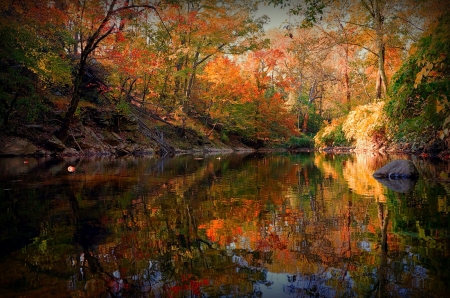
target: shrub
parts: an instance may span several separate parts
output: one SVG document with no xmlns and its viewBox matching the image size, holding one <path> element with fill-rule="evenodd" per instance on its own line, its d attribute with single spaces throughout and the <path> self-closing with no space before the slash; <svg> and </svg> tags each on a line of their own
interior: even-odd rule
<svg viewBox="0 0 450 298">
<path fill-rule="evenodd" d="M 374 145 L 378 146 L 384 142 L 385 134 L 386 117 L 383 109 L 384 107 L 384 101 L 375 103 L 359 106 L 354 110 L 350 112 L 343 123 L 342 128 L 346 138 L 348 140 L 358 148 L 366 148 Z"/>
<path fill-rule="evenodd" d="M 314 138 L 316 147 L 322 148 L 320 147 L 341 146 L 348 146 L 349 143 L 342 129 L 345 118 L 341 118 L 336 120 L 333 120 L 330 124 L 326 123 L 324 127 L 321 128 Z"/>
<path fill-rule="evenodd" d="M 222 130 L 220 134 L 220 137 L 221 141 L 226 143 L 229 142 L 229 137 L 227 133 L 227 131 Z"/>
<path fill-rule="evenodd" d="M 131 110 L 129 104 L 123 100 L 120 100 L 116 105 L 116 111 L 119 113 L 127 115 L 131 113 Z"/>
<path fill-rule="evenodd" d="M 291 137 L 285 145 L 286 148 L 289 149 L 293 149 L 310 148 L 314 148 L 314 140 L 311 138 L 305 135 L 300 136 L 302 137 Z"/>
</svg>

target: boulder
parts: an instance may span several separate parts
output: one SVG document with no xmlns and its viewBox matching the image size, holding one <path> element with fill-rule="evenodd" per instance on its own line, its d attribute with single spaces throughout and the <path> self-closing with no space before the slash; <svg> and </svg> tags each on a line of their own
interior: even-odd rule
<svg viewBox="0 0 450 298">
<path fill-rule="evenodd" d="M 52 153 L 51 152 L 44 150 L 39 150 L 35 152 L 35 155 L 38 156 L 42 157 L 43 156 L 48 156 Z"/>
<path fill-rule="evenodd" d="M 409 160 L 395 160 L 390 162 L 381 168 L 374 172 L 373 177 L 377 178 L 400 179 L 410 179 L 418 177 L 419 173 L 413 162 Z"/>
<path fill-rule="evenodd" d="M 99 136 L 102 141 L 107 144 L 113 146 L 117 146 L 122 143 L 122 139 L 116 133 L 105 130 L 103 130 Z"/>
<path fill-rule="evenodd" d="M 37 152 L 38 148 L 34 145 L 27 139 L 18 137 L 11 137 L 2 142 L 3 143 L 0 147 L 0 155 L 7 156 L 12 156 L 31 155 Z"/>
<path fill-rule="evenodd" d="M 65 148 L 62 152 L 61 155 L 66 156 L 76 156 L 80 155 L 80 152 L 78 151 L 74 148 L 68 147 L 69 148 Z"/>
<path fill-rule="evenodd" d="M 128 148 L 124 146 L 120 146 L 116 148 L 115 149 L 115 154 L 118 156 L 123 156 L 131 154 L 131 153 L 128 149 Z"/>
<path fill-rule="evenodd" d="M 61 140 L 60 140 L 54 135 L 53 134 L 47 142 L 47 145 L 52 148 L 57 149 L 55 150 L 61 151 L 65 149 L 66 147 Z"/>
</svg>

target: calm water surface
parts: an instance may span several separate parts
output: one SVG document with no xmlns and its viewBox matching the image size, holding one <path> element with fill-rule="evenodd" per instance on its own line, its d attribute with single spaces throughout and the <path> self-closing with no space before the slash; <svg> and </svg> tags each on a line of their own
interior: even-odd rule
<svg viewBox="0 0 450 298">
<path fill-rule="evenodd" d="M 355 297 L 445 297 L 450 295 L 450 166 L 448 162 L 413 159 L 421 174 L 416 182 L 387 181 L 381 184 L 371 176 L 374 171 L 391 160 L 407 156 L 304 154 L 271 153 L 246 155 L 184 156 L 167 159 L 152 157 L 132 158 L 64 159 L 0 158 L 0 297 Z M 75 173 L 68 172 L 68 166 L 75 166 Z"/>
</svg>

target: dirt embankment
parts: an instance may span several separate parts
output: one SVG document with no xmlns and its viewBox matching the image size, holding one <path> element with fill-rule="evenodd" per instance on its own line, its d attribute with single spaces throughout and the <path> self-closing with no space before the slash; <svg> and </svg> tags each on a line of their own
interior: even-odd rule
<svg viewBox="0 0 450 298">
<path fill-rule="evenodd" d="M 0 156 L 28 156 L 32 155 L 43 156 L 82 156 L 113 155 L 117 156 L 130 155 L 157 155 L 164 156 L 188 153 L 224 152 L 243 151 L 253 151 L 254 149 L 242 143 L 236 138 L 232 138 L 226 143 L 221 141 L 217 133 L 202 134 L 187 126 L 183 127 L 177 124 L 145 113 L 134 108 L 126 114 L 111 110 L 89 107 L 83 107 L 71 127 L 68 138 L 63 142 L 53 135 L 62 119 L 61 111 L 51 110 L 42 122 L 31 125 L 21 125 L 18 121 L 10 126 L 15 129 L 6 130 L 0 134 L 3 144 L 0 148 Z"/>
</svg>

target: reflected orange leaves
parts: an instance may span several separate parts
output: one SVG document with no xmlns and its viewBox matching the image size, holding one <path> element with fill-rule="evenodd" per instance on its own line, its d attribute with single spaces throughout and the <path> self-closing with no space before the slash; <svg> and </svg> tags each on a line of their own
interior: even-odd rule
<svg viewBox="0 0 450 298">
<path fill-rule="evenodd" d="M 222 230 L 224 225 L 224 221 L 222 220 L 211 220 L 208 225 L 201 225 L 200 224 L 199 229 L 205 229 L 207 237 L 212 241 L 214 242 L 218 242 L 223 245 L 225 244 L 223 237 L 220 237 L 221 231 L 219 230 Z M 222 241 L 219 240 L 222 239 Z"/>
<path fill-rule="evenodd" d="M 167 291 L 169 295 L 168 297 L 180 297 L 180 294 L 184 293 L 185 291 L 189 291 L 192 295 L 197 296 L 201 294 L 201 290 L 200 290 L 202 286 L 209 285 L 209 280 L 207 279 L 198 280 L 197 277 L 196 277 L 191 274 L 187 274 L 189 275 L 183 275 L 182 277 L 181 284 L 178 284 L 173 286 L 169 286 Z"/>
<path fill-rule="evenodd" d="M 379 166 L 369 157 L 350 157 L 338 162 L 318 153 L 310 164 L 285 163 L 285 159 L 269 156 L 252 161 L 247 170 L 234 177 L 234 172 L 228 173 L 221 168 L 223 164 L 214 159 L 190 174 L 175 177 L 160 183 L 154 191 L 155 197 L 137 197 L 131 201 L 132 211 L 123 218 L 118 218 L 116 223 L 139 235 L 133 240 L 141 248 L 123 252 L 127 256 L 144 259 L 152 251 L 171 252 L 178 261 L 194 257 L 186 253 L 179 236 L 189 242 L 199 238 L 214 244 L 221 249 L 244 250 L 266 254 L 264 258 L 247 260 L 275 272 L 314 272 L 319 264 L 323 266 L 342 267 L 347 259 L 361 255 L 364 251 L 360 248 L 363 235 L 376 235 L 380 230 L 377 216 L 368 217 L 367 209 L 370 204 L 382 200 L 383 190 L 372 177 L 372 168 Z M 343 182 L 330 187 L 327 178 L 348 183 L 354 193 L 366 198 L 354 202 Z M 202 181 L 210 181 L 205 194 L 196 193 L 196 186 Z M 379 249 L 369 240 L 369 250 Z M 314 177 L 320 174 L 327 179 L 319 180 Z M 348 265 L 349 270 L 358 270 Z M 278 166 L 270 168 L 268 164 Z"/>
<path fill-rule="evenodd" d="M 385 201 L 384 190 L 372 176 L 373 170 L 379 166 L 380 157 L 362 156 L 343 158 L 341 163 L 318 153 L 314 159 L 315 169 L 306 165 L 278 165 L 283 169 L 278 178 L 260 184 L 260 195 L 254 199 L 239 199 L 239 204 L 235 205 L 221 201 L 216 203 L 217 210 L 216 214 L 218 218 L 198 226 L 211 241 L 215 241 L 223 247 L 232 247 L 271 254 L 271 261 L 262 264 L 274 272 L 283 272 L 291 270 L 310 270 L 312 261 L 316 261 L 325 266 L 341 266 L 346 259 L 360 255 L 364 252 L 359 247 L 364 235 L 377 235 L 380 228 L 378 218 L 368 209 L 373 203 Z M 274 177 L 273 169 L 269 170 L 262 165 L 268 161 L 262 158 L 257 167 L 261 169 L 259 178 L 253 177 L 256 181 L 264 181 L 264 177 Z M 331 189 L 326 180 L 315 180 L 313 173 L 319 171 L 324 177 L 343 182 L 335 184 Z M 356 201 L 345 186 L 347 182 L 354 193 L 362 198 Z M 374 250 L 379 249 L 369 240 L 369 249 Z M 346 266 L 351 270 L 359 270 L 354 266 Z M 271 164 L 276 163 L 276 159 L 271 157 Z M 283 179 L 283 183 L 279 184 L 277 179 Z M 219 182 L 215 187 L 223 187 Z M 267 209 L 272 204 L 277 207 Z"/>
<path fill-rule="evenodd" d="M 355 155 L 337 156 L 315 153 L 308 156 L 275 153 L 242 157 L 214 156 L 199 160 L 186 156 L 167 161 L 162 172 L 159 163 L 148 160 L 127 163 L 126 159 L 113 159 L 114 164 L 96 162 L 91 165 L 80 162 L 50 164 L 44 171 L 55 175 L 52 183 L 68 186 L 52 194 L 53 188 L 35 187 L 36 181 L 48 179 L 40 173 L 37 178 L 34 174 L 39 165 L 32 159 L 25 168 L 22 158 L 12 165 L 22 166 L 14 171 L 21 173 L 29 168 L 31 174 L 19 184 L 31 186 L 30 196 L 38 194 L 34 199 L 51 197 L 54 202 L 42 221 L 50 223 L 40 227 L 40 240 L 17 254 L 30 264 L 40 263 L 35 267 L 46 274 L 48 266 L 53 266 L 55 274 L 65 269 L 64 276 L 72 276 L 80 264 L 80 243 L 76 242 L 68 249 L 66 239 L 83 236 L 88 241 L 90 259 L 82 267 L 88 280 L 72 293 L 98 297 L 98 289 L 101 285 L 115 287 L 114 279 L 96 279 L 89 269 L 95 258 L 104 273 L 118 272 L 137 288 L 151 283 L 152 291 L 146 296 L 175 297 L 204 294 L 215 298 L 224 287 L 251 293 L 256 282 L 271 278 L 269 274 L 318 276 L 333 275 L 327 282 L 338 288 L 346 286 L 347 277 L 359 287 L 365 283 L 372 287 L 372 276 L 379 273 L 383 244 L 388 244 L 389 267 L 398 266 L 401 271 L 392 273 L 408 278 L 403 261 L 418 256 L 417 249 L 411 242 L 426 242 L 426 250 L 439 249 L 447 257 L 446 230 L 426 228 L 427 222 L 416 222 L 406 215 L 397 212 L 399 208 L 378 203 L 383 192 L 367 180 L 382 158 Z M 445 194 L 440 193 L 435 206 L 443 214 L 448 208 Z M 49 263 L 49 254 L 63 249 L 61 255 L 55 255 L 58 262 Z M 26 199 L 18 191 L 14 191 L 18 204 Z M 75 173 L 69 174 L 66 168 L 72 164 L 77 166 Z M 69 260 L 76 260 L 64 267 L 69 249 Z M 63 221 L 55 220 L 55 214 L 61 214 Z M 42 252 L 44 243 L 48 245 L 46 254 Z M 37 271 L 28 269 L 33 279 Z M 65 278 L 61 283 L 67 285 Z"/>
<path fill-rule="evenodd" d="M 340 162 L 318 153 L 310 164 L 285 163 L 285 159 L 269 156 L 254 160 L 246 171 L 240 172 L 240 176 L 232 177 L 233 173 L 224 172 L 217 160 L 205 162 L 203 166 L 190 174 L 172 178 L 163 182 L 155 192 L 158 196 L 150 198 L 138 197 L 132 200 L 133 216 L 117 220 L 129 229 L 135 229 L 140 236 L 135 240 L 148 248 L 146 254 L 144 248 L 141 253 L 148 256 L 148 249 L 172 252 L 179 261 L 186 258 L 193 258 L 180 249 L 172 250 L 181 235 L 188 242 L 199 238 L 214 244 L 221 249 L 244 250 L 266 254 L 264 258 L 247 260 L 276 272 L 297 271 L 312 272 L 319 269 L 312 262 L 324 266 L 339 267 L 344 266 L 346 260 L 360 255 L 364 252 L 360 247 L 365 235 L 377 235 L 380 229 L 377 216 L 368 217 L 368 206 L 377 201 L 383 201 L 383 189 L 372 177 L 372 172 L 378 165 L 375 161 L 380 157 L 361 156 L 345 158 Z M 211 181 L 205 194 L 197 194 L 194 190 L 200 181 Z M 347 182 L 353 192 L 365 198 L 352 202 L 352 196 L 345 186 Z M 373 250 L 380 249 L 370 239 L 368 249 Z M 319 180 L 313 177 L 319 174 L 327 178 Z M 169 232 L 157 233 L 149 232 L 167 229 Z M 329 179 L 343 182 L 330 184 Z M 133 256 L 139 258 L 141 255 L 134 251 Z M 167 241 L 172 244 L 171 248 L 165 246 Z M 359 269 L 348 266 L 350 271 Z M 269 169 L 268 164 L 277 166 Z"/>
<path fill-rule="evenodd" d="M 257 240 L 256 241 L 256 250 L 261 251 L 266 251 L 264 252 L 275 250 L 283 250 L 287 249 L 288 245 L 288 243 L 287 239 L 283 239 L 278 235 L 275 233 L 269 233 L 269 234 Z"/>
</svg>

